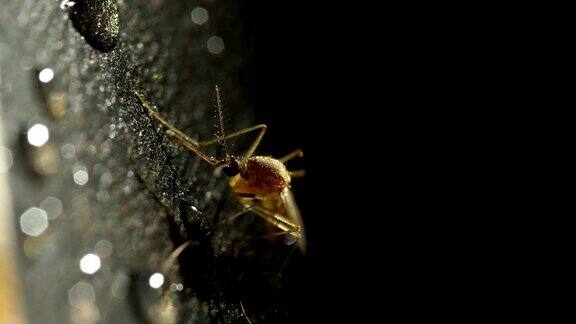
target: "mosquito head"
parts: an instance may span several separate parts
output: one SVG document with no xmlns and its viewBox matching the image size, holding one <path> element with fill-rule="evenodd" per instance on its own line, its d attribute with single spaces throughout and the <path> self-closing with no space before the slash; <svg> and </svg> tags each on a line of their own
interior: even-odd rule
<svg viewBox="0 0 576 324">
<path fill-rule="evenodd" d="M 241 172 L 241 163 L 237 157 L 232 156 L 228 155 L 223 162 L 224 166 L 223 171 L 227 176 L 231 177 L 235 176 Z"/>
</svg>

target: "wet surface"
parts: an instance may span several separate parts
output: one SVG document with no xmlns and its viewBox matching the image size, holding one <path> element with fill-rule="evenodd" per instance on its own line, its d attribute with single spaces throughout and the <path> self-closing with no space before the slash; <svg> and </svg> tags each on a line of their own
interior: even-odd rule
<svg viewBox="0 0 576 324">
<path fill-rule="evenodd" d="M 213 86 L 220 85 L 235 128 L 247 126 L 252 118 L 245 95 L 235 80 L 247 51 L 242 46 L 242 26 L 233 3 L 213 1 L 88 1 L 71 6 L 54 1 L 8 0 L 0 13 L 0 106 L 5 142 L 0 144 L 11 158 L 9 173 L 27 312 L 31 323 L 213 323 L 246 323 L 241 303 L 252 320 L 283 322 L 286 317 L 281 277 L 277 274 L 292 247 L 260 240 L 247 245 L 241 242 L 246 236 L 266 233 L 262 222 L 253 215 L 216 228 L 216 223 L 239 210 L 240 206 L 230 197 L 226 177 L 215 173 L 211 167 L 170 139 L 165 130 L 147 116 L 133 91 L 140 91 L 169 120 L 195 139 L 213 137 Z M 189 246 L 171 262 L 167 262 L 175 249 L 189 241 Z M 220 154 L 214 146 L 207 153 Z"/>
</svg>

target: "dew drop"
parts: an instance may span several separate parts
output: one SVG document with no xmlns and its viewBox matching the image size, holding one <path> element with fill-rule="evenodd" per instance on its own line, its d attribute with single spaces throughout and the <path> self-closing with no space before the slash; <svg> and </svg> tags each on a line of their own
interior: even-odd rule
<svg viewBox="0 0 576 324">
<path fill-rule="evenodd" d="M 45 68 L 39 72 L 38 77 L 41 82 L 46 83 L 50 82 L 53 78 L 54 77 L 54 73 L 52 69 L 48 68 Z"/>
<path fill-rule="evenodd" d="M 20 220 L 20 225 L 22 232 L 30 236 L 38 236 L 44 232 L 48 227 L 48 219 L 47 215 L 45 211 L 41 209 L 36 207 L 32 207 L 27 210 L 21 215 Z"/>
<path fill-rule="evenodd" d="M 30 128 L 27 133 L 28 142 L 32 145 L 38 147 L 42 146 L 43 145 L 48 141 L 49 137 L 49 133 L 48 129 L 45 125 L 41 124 L 36 124 L 31 127 Z"/>
<path fill-rule="evenodd" d="M 209 51 L 213 54 L 219 54 L 223 51 L 225 47 L 223 39 L 217 36 L 213 36 L 208 39 L 207 43 L 207 47 Z"/>
<path fill-rule="evenodd" d="M 85 273 L 90 275 L 95 273 L 99 270 L 101 266 L 101 262 L 100 257 L 94 254 L 90 253 L 82 257 L 80 261 L 80 267 L 81 271 Z"/>
<path fill-rule="evenodd" d="M 202 25 L 206 23 L 209 19 L 207 10 L 201 7 L 196 7 L 198 8 L 193 9 L 191 13 L 191 18 L 193 22 L 194 23 L 198 25 Z"/>
<path fill-rule="evenodd" d="M 149 284 L 152 288 L 157 289 L 161 287 L 164 283 L 164 277 L 162 274 L 158 273 L 154 273 L 154 274 L 150 276 L 149 280 Z"/>
</svg>

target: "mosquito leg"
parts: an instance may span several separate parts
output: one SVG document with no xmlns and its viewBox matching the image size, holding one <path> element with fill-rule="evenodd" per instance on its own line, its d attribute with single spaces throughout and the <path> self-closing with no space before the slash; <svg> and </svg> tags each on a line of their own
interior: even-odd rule
<svg viewBox="0 0 576 324">
<path fill-rule="evenodd" d="M 267 127 L 265 124 L 260 124 L 258 125 L 252 126 L 232 133 L 227 135 L 222 138 L 215 138 L 210 140 L 202 141 L 198 142 L 198 147 L 204 147 L 216 143 L 220 140 L 224 139 L 228 139 L 242 135 L 259 129 L 259 133 L 257 137 L 251 145 L 244 155 L 246 157 L 250 157 L 254 152 L 260 143 L 266 131 Z"/>
<path fill-rule="evenodd" d="M 236 192 L 235 195 L 236 196 L 242 199 L 246 199 L 254 201 L 258 201 L 262 199 L 261 197 L 256 194 L 252 193 L 250 193 Z"/>
<path fill-rule="evenodd" d="M 195 153 L 200 157 L 207 162 L 212 165 L 217 165 L 217 161 L 216 159 L 205 154 L 200 150 L 199 143 L 188 136 L 179 130 L 169 122 L 165 119 L 155 110 L 151 106 L 142 94 L 137 91 L 134 91 L 135 94 L 151 116 L 163 125 L 168 128 L 174 137 L 184 146 Z"/>
<path fill-rule="evenodd" d="M 296 233 L 292 230 L 288 230 L 286 231 L 278 232 L 256 237 L 250 237 L 245 239 L 244 241 L 249 242 L 258 240 L 263 239 L 265 239 L 273 237 L 280 236 L 288 234 L 292 234 Z"/>
<path fill-rule="evenodd" d="M 298 149 L 278 159 L 280 162 L 285 163 L 290 160 L 296 157 L 302 157 L 303 155 L 303 151 L 300 149 Z"/>
<path fill-rule="evenodd" d="M 214 228 L 218 228 L 219 227 L 225 223 L 227 223 L 249 212 L 251 207 L 249 207 L 233 215 L 222 220 L 215 225 Z"/>
<path fill-rule="evenodd" d="M 306 172 L 304 171 L 306 170 L 295 170 L 293 171 L 289 171 L 291 178 L 304 177 Z"/>
<path fill-rule="evenodd" d="M 250 211 L 263 218 L 277 228 L 281 230 L 281 232 L 278 232 L 264 236 L 260 237 L 252 238 L 248 238 L 241 241 L 240 244 L 248 242 L 249 243 L 256 240 L 260 239 L 267 238 L 284 235 L 291 235 L 294 241 L 286 244 L 294 244 L 302 238 L 301 227 L 290 219 L 280 214 L 272 212 L 267 209 L 255 204 L 255 205 L 250 206 Z"/>
<path fill-rule="evenodd" d="M 281 230 L 289 233 L 297 238 L 301 237 L 300 229 L 300 225 L 297 224 L 287 217 L 277 213 L 272 212 L 269 210 L 260 206 L 254 205 L 252 209 L 255 213 L 263 218 L 267 221 Z"/>
<path fill-rule="evenodd" d="M 187 241 L 174 250 L 167 259 L 163 263 L 161 268 L 163 273 L 168 273 L 170 269 L 173 265 L 175 261 L 178 257 L 191 243 L 191 241 Z"/>
<path fill-rule="evenodd" d="M 286 231 L 278 232 L 262 236 L 254 237 L 247 237 L 241 240 L 236 242 L 235 245 L 236 249 L 238 250 L 245 246 L 248 246 L 254 242 L 258 240 L 267 239 L 271 239 L 269 238 L 285 235 L 293 235 L 298 234 L 292 230 L 288 230 Z M 296 243 L 297 239 L 292 243 L 294 246 L 298 245 L 293 243 Z"/>
<path fill-rule="evenodd" d="M 242 313 L 246 319 L 248 323 L 249 324 L 253 324 L 253 323 L 250 319 L 246 313 L 245 309 L 241 301 L 240 300 L 240 304 Z"/>
<path fill-rule="evenodd" d="M 244 201 L 252 201 L 253 203 L 254 204 L 250 205 L 243 210 L 237 213 L 232 216 L 226 218 L 217 223 L 214 227 L 214 229 L 219 227 L 223 224 L 231 221 L 249 212 L 250 212 L 254 205 L 258 203 L 259 202 L 261 198 L 258 196 L 254 194 L 250 193 L 236 193 L 237 196 Z"/>
<path fill-rule="evenodd" d="M 292 255 L 296 248 L 297 244 L 294 244 L 294 245 L 286 257 L 284 261 L 281 266 L 277 272 L 277 276 L 280 277 L 285 268 L 288 263 L 288 261 Z"/>
</svg>

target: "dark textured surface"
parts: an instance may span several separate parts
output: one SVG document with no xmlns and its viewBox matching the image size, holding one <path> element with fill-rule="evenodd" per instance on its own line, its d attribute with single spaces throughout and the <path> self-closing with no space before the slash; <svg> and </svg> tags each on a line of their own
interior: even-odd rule
<svg viewBox="0 0 576 324">
<path fill-rule="evenodd" d="M 0 108 L 5 131 L 5 146 L 11 150 L 15 161 L 10 171 L 10 185 L 14 201 L 14 214 L 18 217 L 30 207 L 45 206 L 48 197 L 58 198 L 62 205 L 62 213 L 48 212 L 49 226 L 41 235 L 34 237 L 20 233 L 19 243 L 28 317 L 31 323 L 95 322 L 110 323 L 173 322 L 245 322 L 240 305 L 241 301 L 251 319 L 269 322 L 284 322 L 288 313 L 282 279 L 277 272 L 290 251 L 289 247 L 261 240 L 247 246 L 236 243 L 245 237 L 262 233 L 263 223 L 250 216 L 214 230 L 213 224 L 239 210 L 238 204 L 230 198 L 226 178 L 217 174 L 198 158 L 170 140 L 162 128 L 148 118 L 132 91 L 139 90 L 173 123 L 196 139 L 213 135 L 213 85 L 220 84 L 236 128 L 248 125 L 252 119 L 245 94 L 235 81 L 247 52 L 243 45 L 243 26 L 236 2 L 198 1 L 117 1 L 119 24 L 118 44 L 114 47 L 114 17 L 90 16 L 104 24 L 100 32 L 80 14 L 73 24 L 66 9 L 60 9 L 58 1 L 11 0 L 4 3 L 0 16 Z M 28 145 L 26 130 L 35 123 L 47 125 L 51 139 L 41 149 Z M 102 266 L 94 275 L 84 274 L 79 267 L 79 260 L 88 253 L 101 254 Z M 70 304 L 79 285 L 93 287 L 95 299 L 81 308 Z M 198 6 L 208 9 L 209 20 L 201 25 L 194 24 L 189 13 Z M 193 242 L 173 264 L 165 264 L 170 252 L 186 241 Z M 167 278 L 161 291 L 150 288 L 147 279 L 157 271 Z M 208 49 L 212 36 L 222 37 L 225 45 L 223 52 Z M 54 70 L 54 78 L 48 83 L 38 82 L 38 73 L 45 68 Z M 74 180 L 77 173 L 88 176 L 87 182 Z M 111 253 L 101 252 L 102 244 L 113 247 Z M 169 286 L 182 283 L 182 292 Z M 209 153 L 219 154 L 213 147 Z"/>
<path fill-rule="evenodd" d="M 73 25 L 92 47 L 103 52 L 109 52 L 117 45 L 120 25 L 118 12 L 118 8 L 113 0 L 80 0 L 70 7 L 69 14 Z"/>
</svg>

